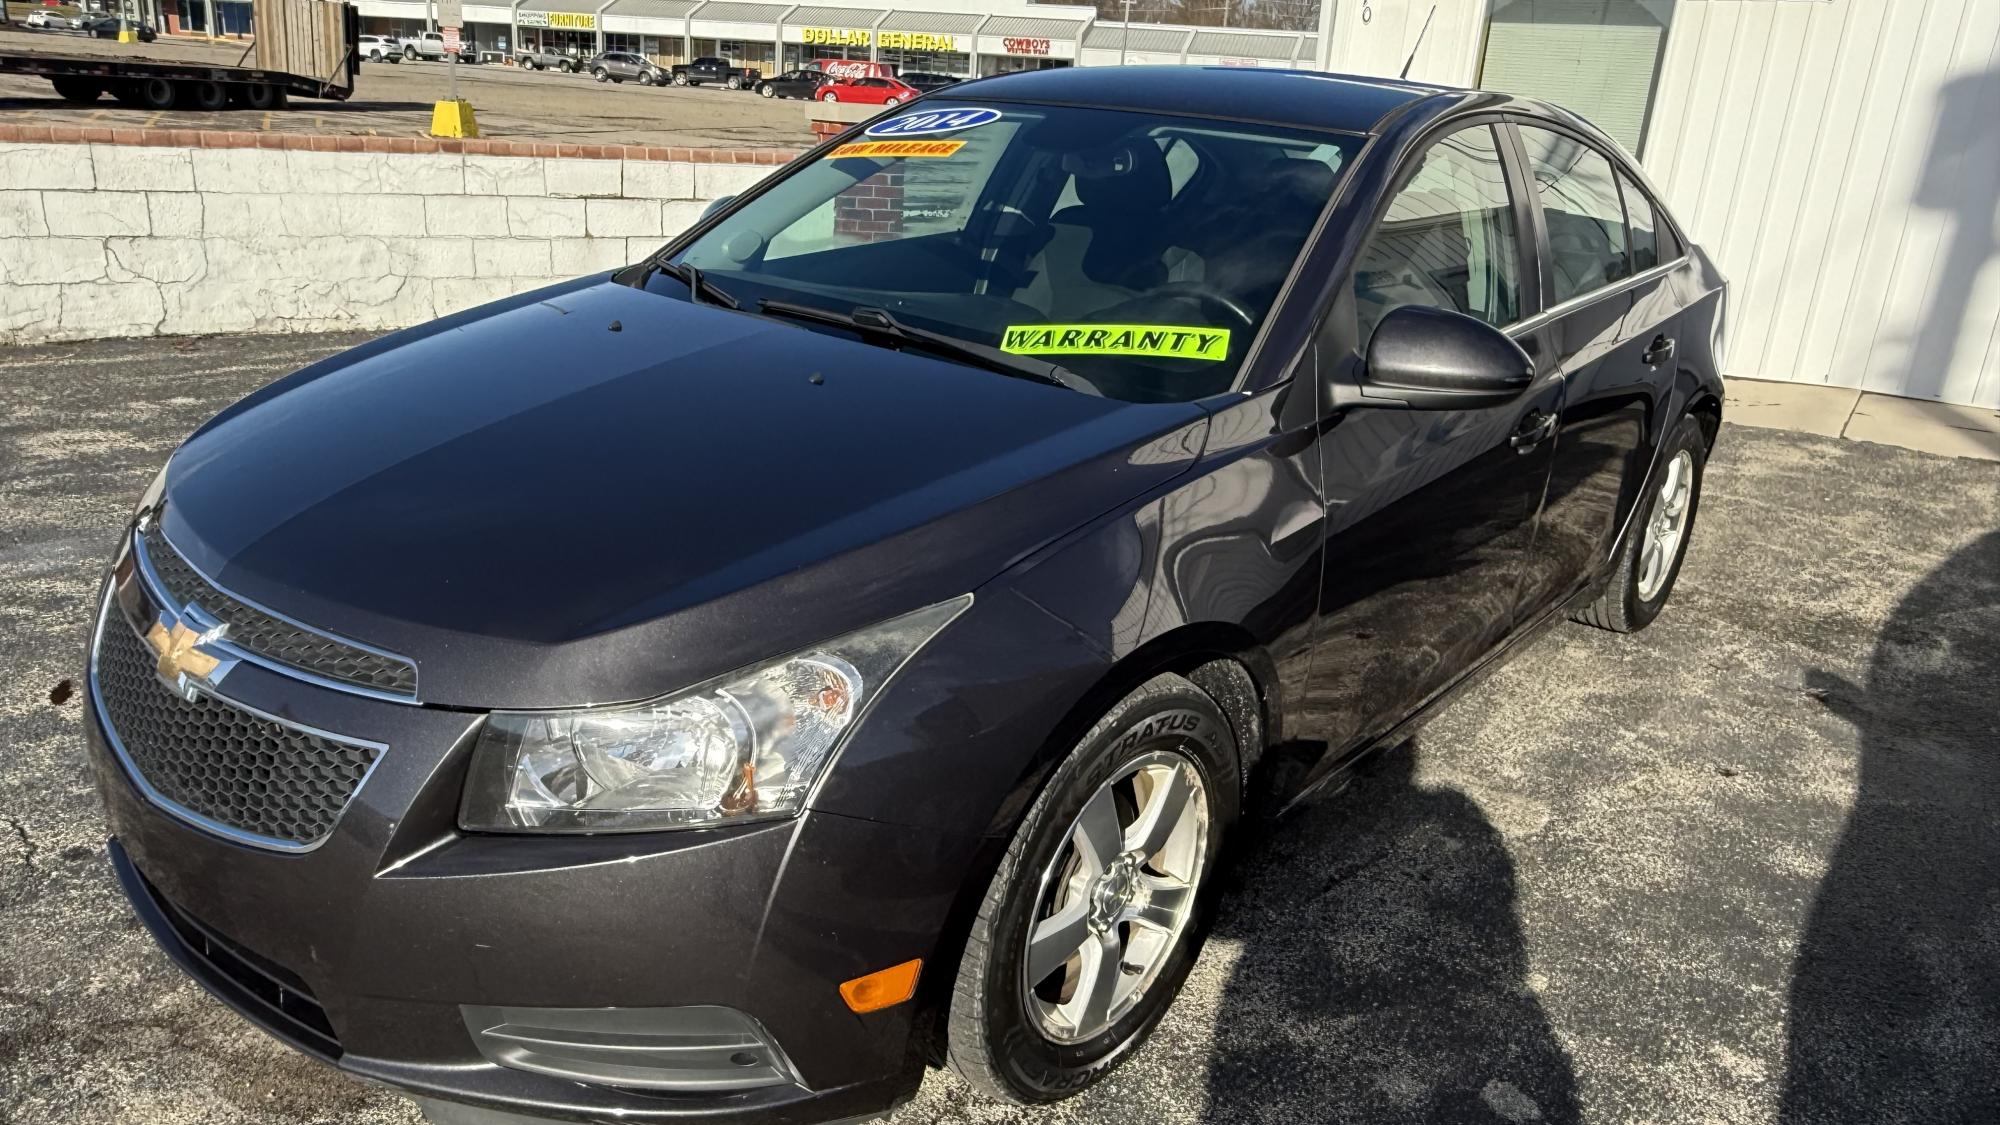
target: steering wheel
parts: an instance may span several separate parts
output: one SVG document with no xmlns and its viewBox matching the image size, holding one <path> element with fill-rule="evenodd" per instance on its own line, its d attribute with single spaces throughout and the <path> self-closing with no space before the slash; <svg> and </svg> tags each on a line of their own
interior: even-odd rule
<svg viewBox="0 0 2000 1125">
<path fill-rule="evenodd" d="M 1097 312 L 1095 318 L 1113 319 L 1113 313 L 1122 315 L 1127 308 L 1143 308 L 1163 299 L 1186 298 L 1201 304 L 1212 310 L 1220 310 L 1246 331 L 1255 324 L 1256 316 L 1235 297 L 1221 290 L 1200 282 L 1183 281 L 1166 284 Z"/>
</svg>

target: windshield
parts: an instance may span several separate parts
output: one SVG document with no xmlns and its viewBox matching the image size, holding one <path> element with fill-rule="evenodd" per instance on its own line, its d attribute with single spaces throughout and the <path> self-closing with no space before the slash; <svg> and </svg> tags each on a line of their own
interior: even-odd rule
<svg viewBox="0 0 2000 1125">
<path fill-rule="evenodd" d="M 1110 397 L 1145 402 L 1182 401 L 1225 391 L 1360 139 L 1347 135 L 1117 110 L 939 101 L 887 118 L 761 194 L 692 243 L 679 257 L 752 313 L 767 298 L 846 314 L 858 308 L 883 308 L 907 324 L 1066 367 Z M 668 274 L 648 282 L 663 292 L 684 291 Z"/>
</svg>

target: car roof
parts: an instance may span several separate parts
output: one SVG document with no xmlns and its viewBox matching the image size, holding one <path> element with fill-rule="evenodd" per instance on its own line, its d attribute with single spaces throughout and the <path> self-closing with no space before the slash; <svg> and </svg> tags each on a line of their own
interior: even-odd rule
<svg viewBox="0 0 2000 1125">
<path fill-rule="evenodd" d="M 1301 70 L 1160 65 L 1117 67 L 1074 67 L 1029 71 L 963 82 L 953 86 L 949 97 L 1065 103 L 1256 121 L 1362 133 L 1372 133 L 1386 119 L 1417 102 L 1432 98 L 1454 101 L 1471 91 L 1388 79 Z"/>
</svg>

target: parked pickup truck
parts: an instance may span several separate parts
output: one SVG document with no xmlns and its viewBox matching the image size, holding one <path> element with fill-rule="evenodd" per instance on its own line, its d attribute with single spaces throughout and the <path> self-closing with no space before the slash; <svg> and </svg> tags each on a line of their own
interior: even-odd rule
<svg viewBox="0 0 2000 1125">
<path fill-rule="evenodd" d="M 720 83 L 732 90 L 746 89 L 756 86 L 763 78 L 760 70 L 731 66 L 726 60 L 715 57 L 700 57 L 687 64 L 678 64 L 671 67 L 672 82 L 678 86 Z"/>
<path fill-rule="evenodd" d="M 440 32 L 426 31 L 418 35 L 403 37 L 397 40 L 404 59 L 413 60 L 420 58 L 439 60 L 445 59 L 444 38 Z M 469 37 L 462 37 L 459 62 L 471 63 L 476 61 L 476 46 Z"/>
<path fill-rule="evenodd" d="M 555 69 L 566 73 L 581 69 L 586 61 L 558 51 L 533 48 L 524 48 L 516 52 L 515 56 L 517 65 L 524 69 L 539 70 Z"/>
</svg>

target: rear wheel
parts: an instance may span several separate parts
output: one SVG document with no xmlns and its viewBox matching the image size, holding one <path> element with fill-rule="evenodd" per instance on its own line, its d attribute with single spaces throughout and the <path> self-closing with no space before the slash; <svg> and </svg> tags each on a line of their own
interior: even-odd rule
<svg viewBox="0 0 2000 1125">
<path fill-rule="evenodd" d="M 770 83 L 762 83 L 757 88 L 757 92 L 760 96 L 768 99 L 775 97 L 775 90 Z"/>
<path fill-rule="evenodd" d="M 819 101 L 830 103 L 834 103 L 838 101 L 838 97 L 836 91 L 828 90 L 819 95 Z"/>
<path fill-rule="evenodd" d="M 413 61 L 417 59 L 419 53 L 415 47 L 406 45 L 403 50 L 402 55 L 403 58 Z"/>
<path fill-rule="evenodd" d="M 893 107 L 901 103 L 903 99 L 898 96 L 892 95 L 885 100 L 885 106 Z"/>
<path fill-rule="evenodd" d="M 242 107 L 254 110 L 269 110 L 283 107 L 286 101 L 285 92 L 278 87 L 266 84 L 250 84 L 236 87 L 231 93 L 231 101 Z"/>
<path fill-rule="evenodd" d="M 75 77 L 63 76 L 50 78 L 56 94 L 67 101 L 77 103 L 88 103 L 96 101 L 105 91 L 105 87 L 100 83 Z"/>
<path fill-rule="evenodd" d="M 690 78 L 684 73 L 674 73 L 673 80 L 674 85 L 684 87 L 690 85 Z"/>
<path fill-rule="evenodd" d="M 1646 627 L 1660 613 L 1673 589 L 1693 530 L 1708 447 L 1699 419 L 1685 414 L 1671 432 L 1658 469 L 1627 530 L 1614 571 L 1591 604 L 1572 613 L 1573 620 L 1620 633 L 1630 633 Z"/>
<path fill-rule="evenodd" d="M 976 1091 L 991 1098 L 1023 1104 L 1053 1102 L 1100 1080 L 1149 1034 L 1173 1001 L 1198 951 L 1222 832 L 1237 814 L 1240 763 L 1232 730 L 1210 697 L 1180 675 L 1156 676 L 1108 711 L 1059 765 L 1017 830 L 979 908 L 955 982 L 948 1027 L 948 1061 Z"/>
<path fill-rule="evenodd" d="M 726 88 L 732 91 L 740 91 L 743 87 L 743 79 L 739 76 L 730 76 L 725 83 Z"/>
<path fill-rule="evenodd" d="M 593 70 L 593 75 L 596 81 L 602 83 L 610 80 L 610 75 L 604 68 L 600 67 Z"/>
</svg>

